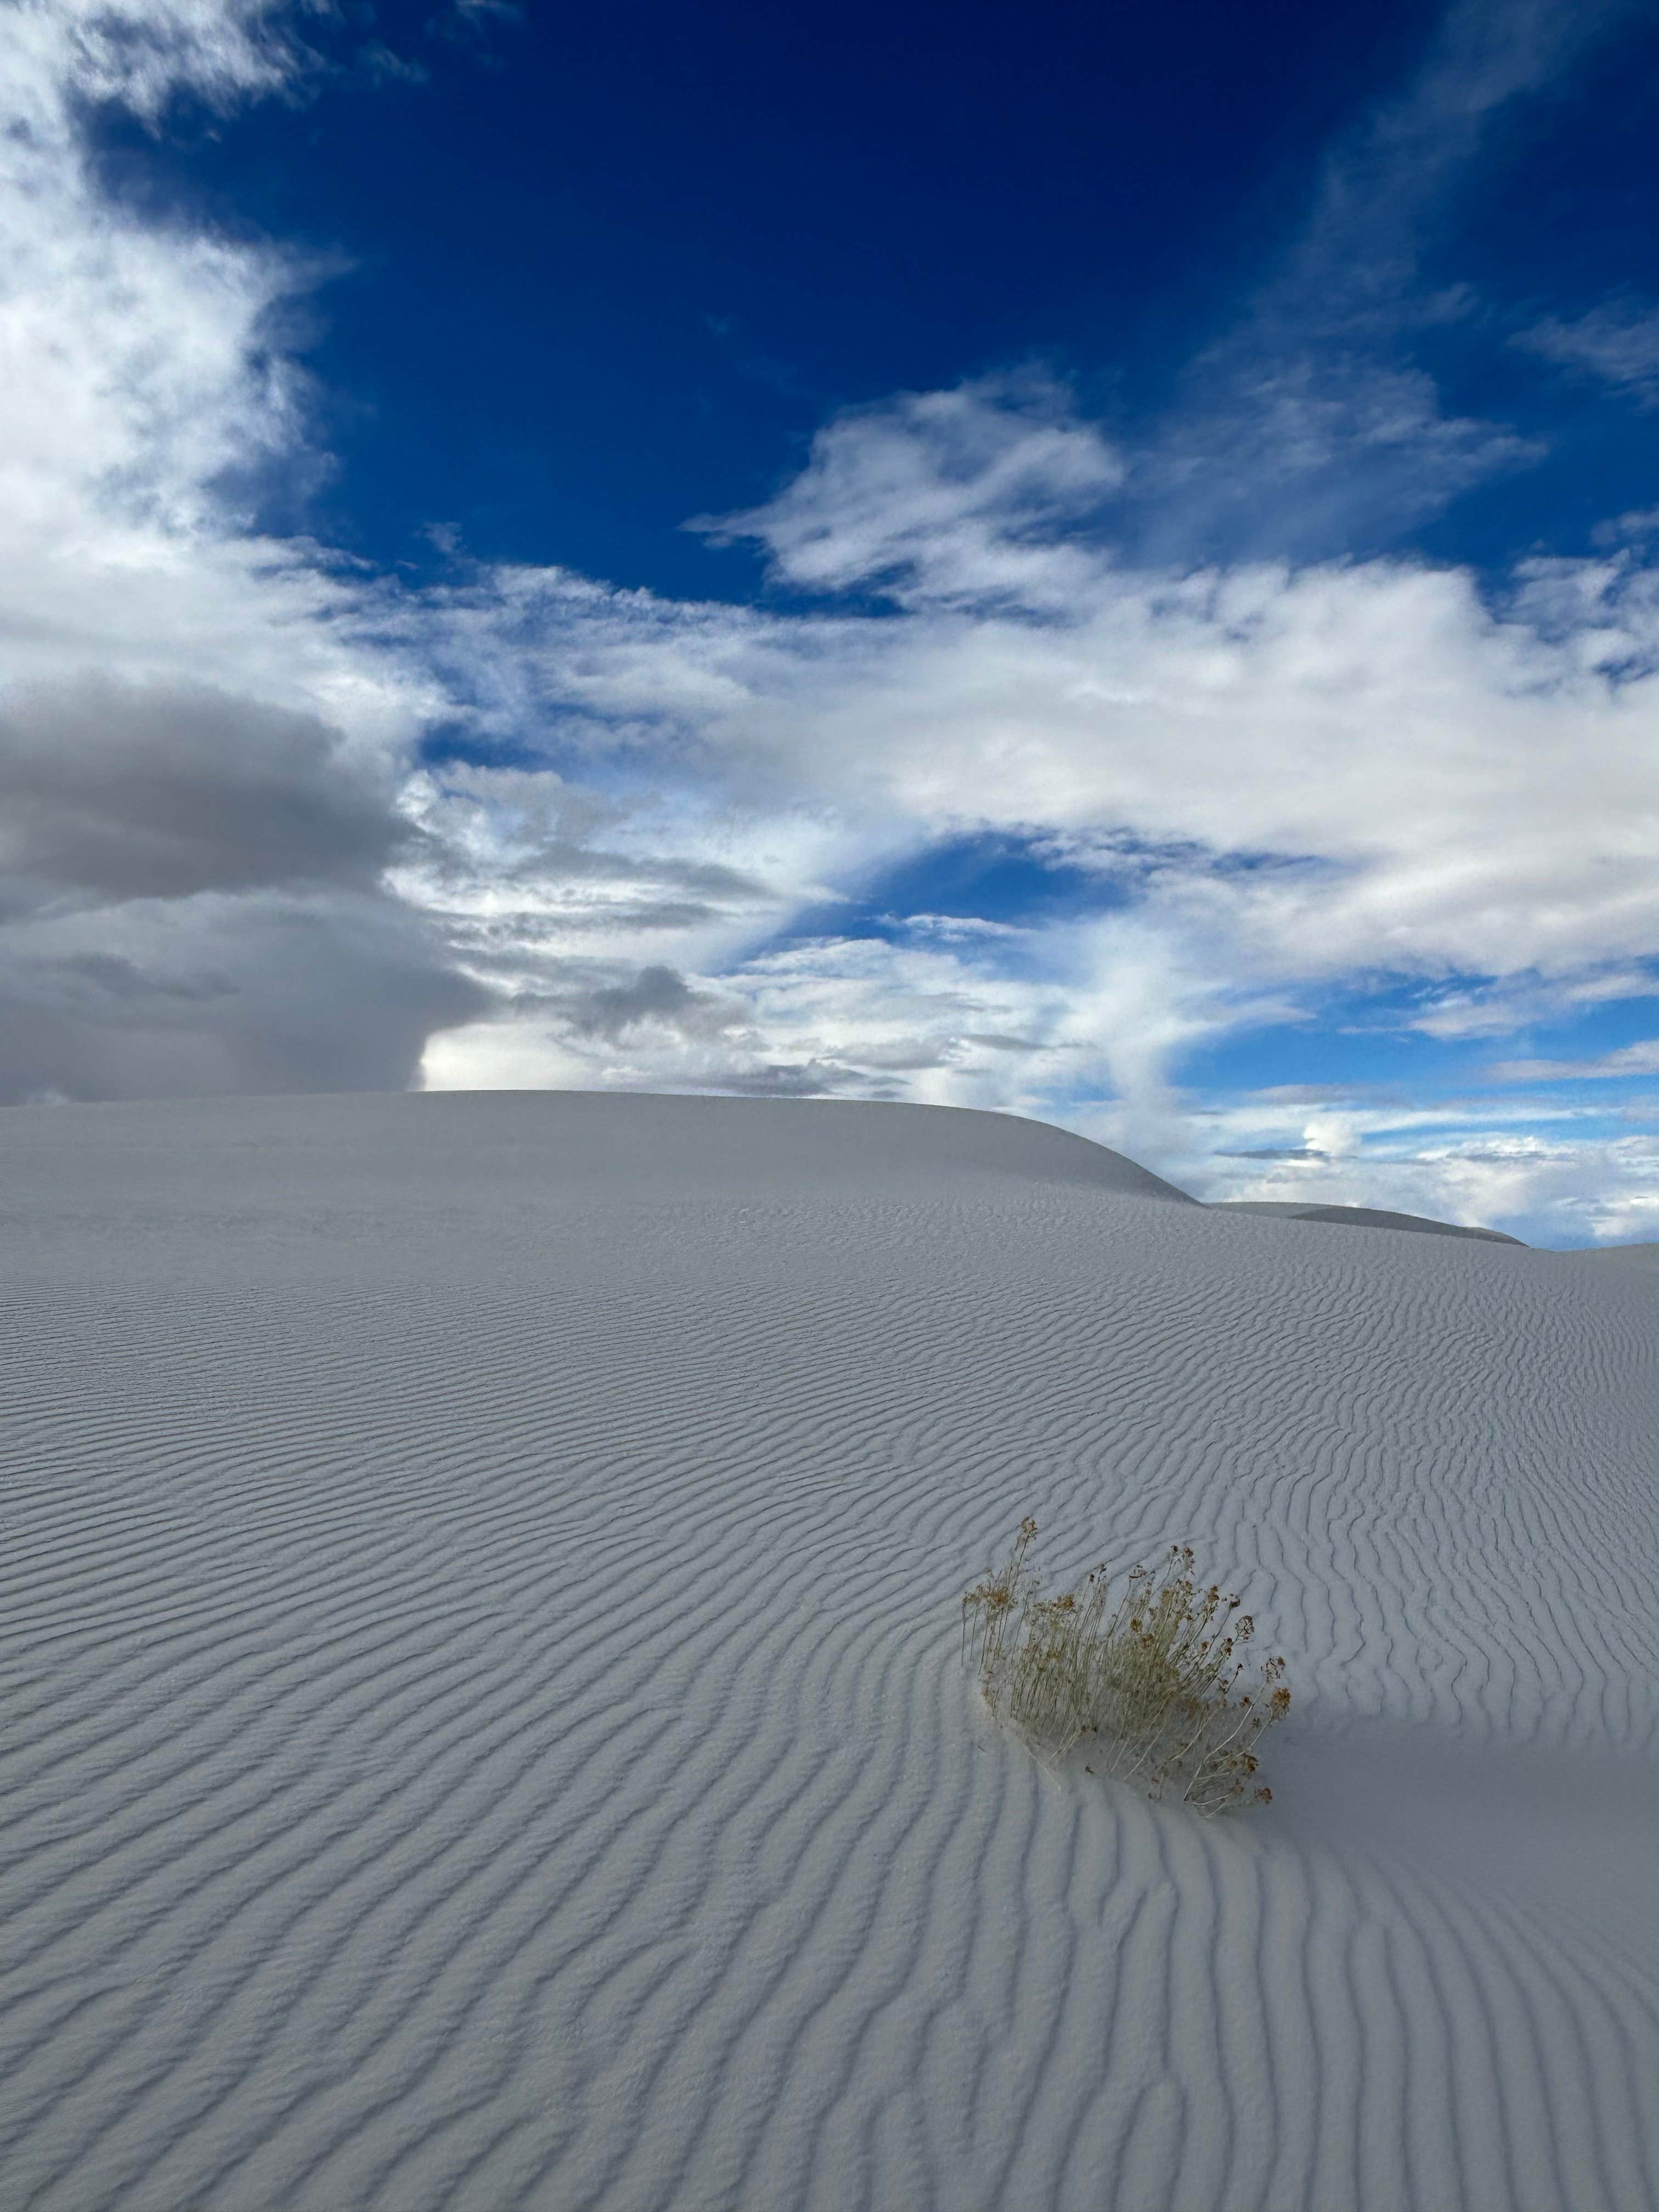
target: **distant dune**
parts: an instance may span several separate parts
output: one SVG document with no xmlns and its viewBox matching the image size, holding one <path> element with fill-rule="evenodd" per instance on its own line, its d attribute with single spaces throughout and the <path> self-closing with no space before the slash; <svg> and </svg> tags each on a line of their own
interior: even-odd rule
<svg viewBox="0 0 1659 2212">
<path fill-rule="evenodd" d="M 30 2212 L 1653 2212 L 1659 2201 L 1659 1276 L 1628 1248 L 1585 1268 L 1480 1234 L 1318 1236 L 1243 1209 L 1202 1207 L 1113 1152 L 1010 1117 L 885 1105 L 516 1094 L 13 1109 L 0 1115 L 5 1969 L 0 1993 L 0 2197 Z M 1030 1511 L 1056 1571 L 1124 1570 L 1180 1538 L 1243 1595 L 1296 1700 L 1263 1748 L 1270 1808 L 1208 1824 L 1071 1766 L 1051 1773 L 988 1723 L 958 1664 L 958 1597 Z"/>
<path fill-rule="evenodd" d="M 1522 1241 L 1501 1232 L 1481 1227 L 1460 1225 L 1395 1211 L 1346 1206 L 1280 1201 L 1218 1200 L 1218 1210 L 1255 1213 L 1308 1222 L 1481 1238 L 1491 1242 L 1516 1245 Z"/>
</svg>

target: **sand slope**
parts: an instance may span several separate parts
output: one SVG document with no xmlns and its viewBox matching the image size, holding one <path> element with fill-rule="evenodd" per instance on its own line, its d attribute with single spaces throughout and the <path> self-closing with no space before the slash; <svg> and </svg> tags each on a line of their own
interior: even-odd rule
<svg viewBox="0 0 1659 2212">
<path fill-rule="evenodd" d="M 1639 1242 L 1632 1243 L 1606 1247 L 1599 1250 L 1574 1253 L 1567 1256 L 1615 1261 L 1627 1264 L 1648 1267 L 1659 1267 L 1659 1242 Z"/>
<path fill-rule="evenodd" d="M 1114 1157 L 1027 1124 L 922 1109 L 517 1096 L 15 1109 L 0 1117 L 5 1974 L 0 1997 L 0 2161 L 6 2206 L 60 2212 L 857 2207 L 1652 2211 L 1659 2190 L 1659 1950 L 1650 1879 L 1659 1824 L 1659 1277 L 1466 1238 L 1311 1236 L 1291 1224 L 1176 1202 Z M 1297 1696 L 1267 1761 L 1277 1802 L 1250 1820 L 1204 1825 L 1074 1772 L 1051 1776 L 981 1722 L 957 1664 L 957 1597 L 1030 1509 L 1056 1568 L 1127 1565 L 1180 1535 L 1235 1571 Z"/>
</svg>

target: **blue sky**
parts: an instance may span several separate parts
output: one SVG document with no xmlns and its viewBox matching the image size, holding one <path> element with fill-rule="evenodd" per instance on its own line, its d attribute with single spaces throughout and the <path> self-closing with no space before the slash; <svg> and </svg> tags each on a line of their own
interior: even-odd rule
<svg viewBox="0 0 1659 2212">
<path fill-rule="evenodd" d="M 16 0 L 0 19 L 4 336 L 15 404 L 0 441 L 1 1099 L 343 1087 L 566 1085 L 912 1098 L 1036 1114 L 1116 1144 L 1200 1194 L 1346 1200 L 1485 1221 L 1553 1244 L 1659 1235 L 1659 22 L 1621 0 L 1131 10 L 710 7 L 263 6 L 256 0 Z"/>
</svg>

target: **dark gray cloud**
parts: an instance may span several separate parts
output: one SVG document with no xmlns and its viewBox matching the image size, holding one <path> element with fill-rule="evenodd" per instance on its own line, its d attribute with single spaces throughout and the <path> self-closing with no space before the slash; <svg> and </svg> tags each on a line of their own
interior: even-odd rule
<svg viewBox="0 0 1659 2212">
<path fill-rule="evenodd" d="M 380 886 L 381 872 L 408 836 L 382 771 L 352 763 L 338 734 L 320 720 L 198 687 L 86 682 L 15 697 L 0 714 L 0 1103 L 48 1096 L 89 1098 L 409 1086 L 432 1031 L 479 1016 L 496 1001 L 457 968 L 433 925 Z"/>
<path fill-rule="evenodd" d="M 766 1097 L 816 1097 L 844 1096 L 872 1099 L 902 1099 L 905 1094 L 900 1085 L 872 1079 L 863 1072 L 828 1060 L 816 1058 L 799 1063 L 778 1063 L 708 1077 L 681 1078 L 681 1086 L 689 1090 L 717 1091 L 721 1094 Z"/>
<path fill-rule="evenodd" d="M 146 975 L 132 960 L 111 953 L 93 951 L 70 954 L 58 960 L 40 963 L 40 979 L 49 988 L 53 980 L 73 998 L 77 993 L 84 1004 L 112 999 L 132 1004 L 155 997 L 194 1004 L 235 994 L 238 986 L 226 975 L 210 972 L 191 975 Z"/>
<path fill-rule="evenodd" d="M 216 896 L 57 917 L 0 934 L 0 1104 L 51 1096 L 87 1099 L 409 1087 L 432 1031 L 480 1015 L 494 1003 L 478 986 L 453 971 L 420 921 L 377 894 Z"/>
<path fill-rule="evenodd" d="M 26 695 L 0 713 L 0 872 L 10 879 L 12 910 L 31 886 L 40 893 L 119 900 L 297 883 L 371 884 L 397 847 L 402 828 L 375 777 L 346 763 L 338 736 L 319 720 L 191 685 L 137 686 L 93 681 Z"/>
<path fill-rule="evenodd" d="M 739 1018 L 711 994 L 693 990 L 678 971 L 663 964 L 645 965 L 629 981 L 589 990 L 568 1008 L 567 1018 L 577 1034 L 617 1040 L 625 1030 L 645 1020 L 664 1024 L 687 1036 L 711 1034 L 731 1026 Z"/>
</svg>

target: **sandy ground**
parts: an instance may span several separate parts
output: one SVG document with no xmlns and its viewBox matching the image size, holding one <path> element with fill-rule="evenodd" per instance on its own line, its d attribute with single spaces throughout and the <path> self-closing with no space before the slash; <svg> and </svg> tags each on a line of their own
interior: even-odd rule
<svg viewBox="0 0 1659 2212">
<path fill-rule="evenodd" d="M 434 2212 L 1134 2208 L 1134 2212 L 1653 2212 L 1659 2191 L 1659 1271 L 1463 1239 L 1202 1209 L 1083 1140 L 998 1117 L 878 1106 L 501 1095 L 11 1109 L 0 1118 L 3 1690 L 0 2165 L 7 2212 Z M 1048 1772 L 988 1724 L 957 1662 L 957 1599 L 1030 1510 L 1057 1572 L 1150 1559 L 1176 1538 L 1242 1590 L 1296 1693 L 1291 1717 L 1262 1747 L 1272 1808 L 1207 1824 L 1082 1771 Z"/>
</svg>

